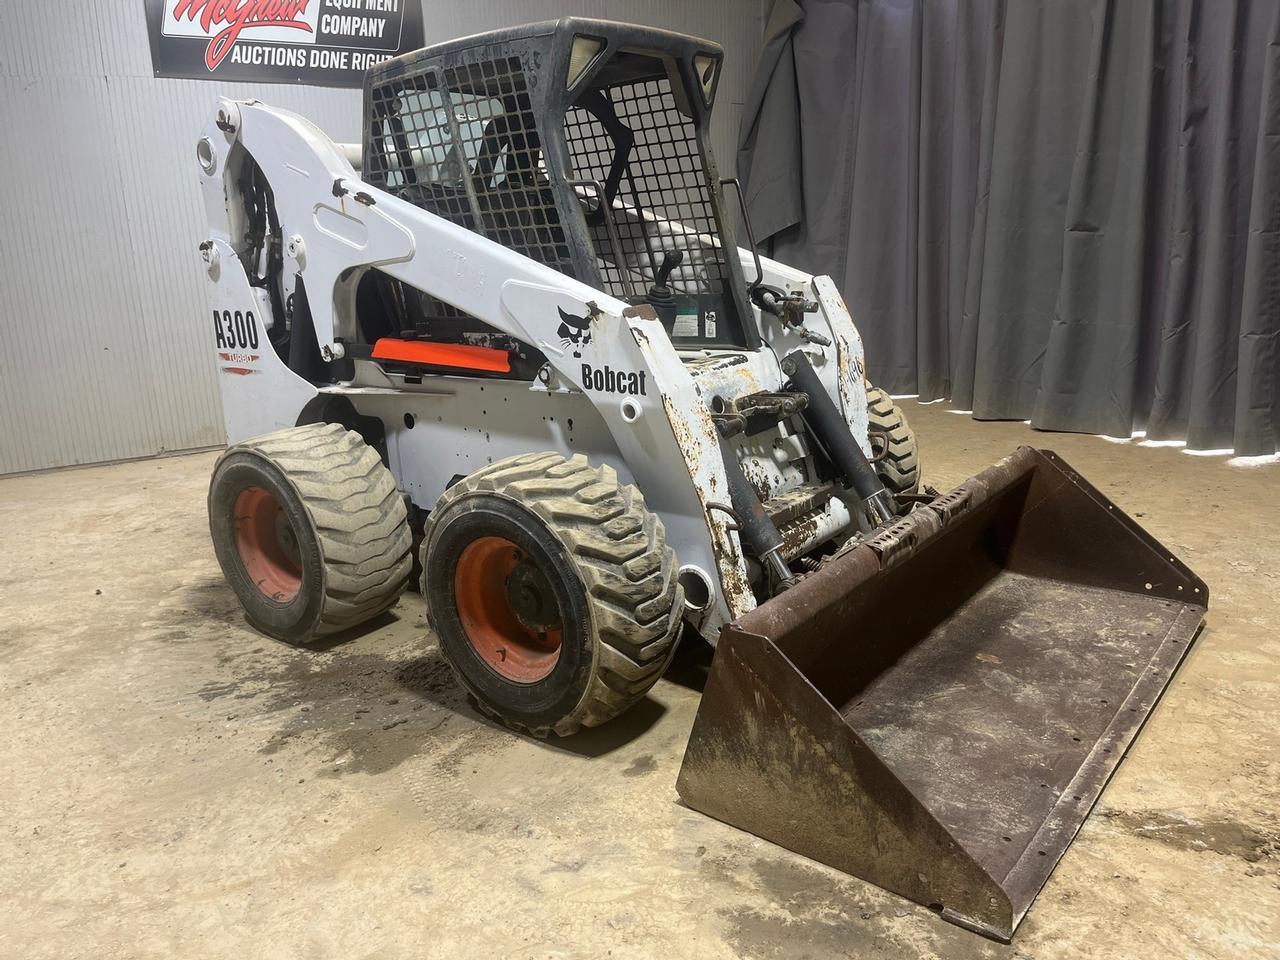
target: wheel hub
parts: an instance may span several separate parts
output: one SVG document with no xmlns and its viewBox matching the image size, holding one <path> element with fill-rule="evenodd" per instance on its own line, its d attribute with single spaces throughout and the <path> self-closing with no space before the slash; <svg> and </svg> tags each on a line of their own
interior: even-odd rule
<svg viewBox="0 0 1280 960">
<path fill-rule="evenodd" d="M 501 536 L 483 536 L 469 543 L 459 556 L 454 579 L 456 609 L 466 635 L 477 655 L 499 676 L 516 683 L 534 683 L 548 676 L 559 661 L 563 623 L 551 583 L 534 562 L 517 544 Z"/>
<path fill-rule="evenodd" d="M 275 522 L 275 532 L 276 540 L 286 558 L 297 568 L 301 569 L 301 551 L 293 528 L 285 512 L 281 509 L 276 513 Z"/>
<path fill-rule="evenodd" d="M 522 626 L 533 633 L 543 633 L 559 627 L 559 611 L 549 582 L 533 562 L 527 556 L 523 556 L 506 578 L 507 597 L 513 613 Z"/>
<path fill-rule="evenodd" d="M 236 498 L 233 508 L 235 523 L 235 544 L 244 568 L 250 579 L 267 598 L 285 604 L 294 599 L 300 591 L 302 579 L 300 552 L 295 531 L 280 504 L 272 494 L 260 487 L 253 486 L 242 490 Z"/>
</svg>

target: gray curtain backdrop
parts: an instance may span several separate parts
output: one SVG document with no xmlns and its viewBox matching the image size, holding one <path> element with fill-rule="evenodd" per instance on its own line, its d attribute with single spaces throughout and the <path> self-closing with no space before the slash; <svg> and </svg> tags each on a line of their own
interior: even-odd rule
<svg viewBox="0 0 1280 960">
<path fill-rule="evenodd" d="M 1234 448 L 1238 455 L 1272 454 L 1280 439 L 1280 0 L 774 0 L 759 68 L 744 111 L 738 160 L 757 237 L 781 260 L 836 278 L 866 341 L 870 379 L 893 392 L 942 398 L 982 419 L 1030 419 L 1035 427 L 1123 436 L 1144 428 L 1150 439 L 1186 439 L 1196 449 Z"/>
</svg>

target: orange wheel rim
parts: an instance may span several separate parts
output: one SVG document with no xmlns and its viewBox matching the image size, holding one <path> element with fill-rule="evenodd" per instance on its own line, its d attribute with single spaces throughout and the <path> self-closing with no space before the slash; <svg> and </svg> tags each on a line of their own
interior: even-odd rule
<svg viewBox="0 0 1280 960">
<path fill-rule="evenodd" d="M 248 487 L 237 496 L 234 506 L 235 542 L 241 561 L 249 577 L 266 597 L 277 602 L 289 602 L 297 596 L 301 588 L 301 566 L 295 532 L 277 499 L 262 487 Z"/>
<path fill-rule="evenodd" d="M 516 683 L 534 683 L 550 675 L 559 660 L 562 638 L 562 620 L 549 584 L 527 553 L 513 542 L 501 536 L 483 536 L 469 543 L 460 555 L 455 572 L 455 604 L 465 635 L 478 655 L 497 675 Z"/>
</svg>

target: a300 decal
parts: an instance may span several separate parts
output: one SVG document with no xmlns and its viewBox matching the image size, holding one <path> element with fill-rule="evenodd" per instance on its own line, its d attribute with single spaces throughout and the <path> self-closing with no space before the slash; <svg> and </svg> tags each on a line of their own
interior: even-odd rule
<svg viewBox="0 0 1280 960">
<path fill-rule="evenodd" d="M 214 311 L 213 313 L 217 347 L 225 349 L 257 349 L 259 344 L 259 336 L 253 311 Z"/>
</svg>

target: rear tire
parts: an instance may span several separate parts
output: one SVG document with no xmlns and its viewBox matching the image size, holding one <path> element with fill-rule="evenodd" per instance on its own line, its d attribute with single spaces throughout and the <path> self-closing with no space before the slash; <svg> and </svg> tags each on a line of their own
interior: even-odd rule
<svg viewBox="0 0 1280 960">
<path fill-rule="evenodd" d="M 251 624 L 268 635 L 299 645 L 359 625 L 393 606 L 406 583 L 411 569 L 411 539 L 404 502 L 388 469 L 358 435 L 336 424 L 313 424 L 279 431 L 229 447 L 214 467 L 208 499 L 211 538 L 223 573 L 242 605 Z"/>
<path fill-rule="evenodd" d="M 877 475 L 892 496 L 917 493 L 920 487 L 921 470 L 916 438 L 903 413 L 886 392 L 868 384 L 867 395 L 869 426 L 873 447 L 879 458 L 875 464 Z M 903 505 L 898 504 L 899 512 L 905 512 Z"/>
<path fill-rule="evenodd" d="M 540 453 L 507 458 L 463 478 L 443 494 L 428 519 L 424 537 L 422 594 L 444 655 L 458 679 L 484 712 L 512 727 L 539 736 L 572 734 L 583 726 L 596 726 L 622 713 L 645 695 L 665 670 L 674 652 L 684 603 L 674 553 L 666 544 L 662 520 L 645 508 L 643 497 L 633 485 L 622 486 L 611 467 L 590 467 L 585 457 Z"/>
</svg>

